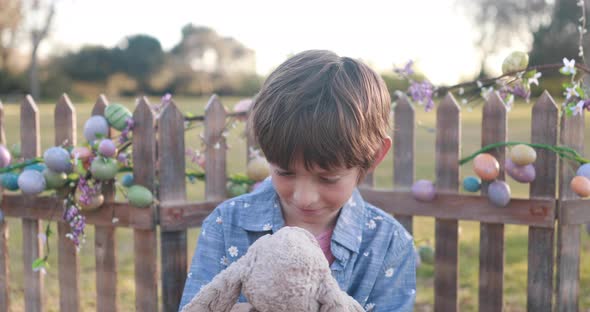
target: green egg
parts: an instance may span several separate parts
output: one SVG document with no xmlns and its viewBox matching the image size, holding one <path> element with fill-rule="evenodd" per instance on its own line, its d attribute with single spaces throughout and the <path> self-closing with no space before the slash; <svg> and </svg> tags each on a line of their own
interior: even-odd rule
<svg viewBox="0 0 590 312">
<path fill-rule="evenodd" d="M 153 196 L 150 190 L 140 185 L 134 185 L 129 188 L 127 196 L 130 204 L 134 206 L 142 208 L 147 207 L 153 202 Z"/>
<path fill-rule="evenodd" d="M 132 116 L 131 112 L 125 107 L 123 105 L 114 103 L 109 105 L 105 108 L 104 115 L 109 125 L 114 128 L 120 131 L 124 130 L 127 125 L 127 119 L 131 118 Z"/>
</svg>

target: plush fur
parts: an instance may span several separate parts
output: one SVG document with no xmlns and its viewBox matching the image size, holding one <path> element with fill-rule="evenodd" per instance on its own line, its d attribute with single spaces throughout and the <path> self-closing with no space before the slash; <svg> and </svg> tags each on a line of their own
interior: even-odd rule
<svg viewBox="0 0 590 312">
<path fill-rule="evenodd" d="M 183 312 L 325 312 L 360 312 L 365 310 L 354 299 L 341 290 L 332 275 L 327 261 L 315 238 L 306 230 L 294 227 L 284 227 L 272 235 L 265 235 L 252 244 L 245 255 L 219 274 L 196 295 L 189 304 L 184 307 Z M 250 304 L 236 304 L 240 293 L 244 294 Z"/>
</svg>

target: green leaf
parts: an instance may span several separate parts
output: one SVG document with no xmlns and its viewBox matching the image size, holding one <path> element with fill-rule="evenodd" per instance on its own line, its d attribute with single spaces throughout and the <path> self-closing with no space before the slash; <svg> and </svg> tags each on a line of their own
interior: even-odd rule
<svg viewBox="0 0 590 312">
<path fill-rule="evenodd" d="M 71 173 L 66 177 L 71 181 L 75 181 L 79 180 L 80 177 L 78 173 Z"/>
<path fill-rule="evenodd" d="M 573 84 L 569 82 L 566 82 L 562 83 L 562 88 L 565 89 L 570 88 L 574 85 Z"/>
<path fill-rule="evenodd" d="M 529 71 L 524 74 L 524 78 L 528 78 L 526 79 L 530 78 L 534 77 L 534 76 L 537 72 L 537 70 L 532 70 L 530 71 Z"/>
<path fill-rule="evenodd" d="M 32 264 L 32 268 L 33 270 L 37 270 L 43 267 L 47 267 L 48 266 L 47 263 L 46 258 L 42 257 L 44 258 L 37 258 Z"/>
</svg>

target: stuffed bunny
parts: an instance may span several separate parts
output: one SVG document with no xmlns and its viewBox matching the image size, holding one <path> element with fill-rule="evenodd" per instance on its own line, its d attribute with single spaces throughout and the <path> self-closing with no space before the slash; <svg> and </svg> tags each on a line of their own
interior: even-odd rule
<svg viewBox="0 0 590 312">
<path fill-rule="evenodd" d="M 360 312 L 364 310 L 358 302 L 341 290 L 332 275 L 327 261 L 315 238 L 306 230 L 294 227 L 284 227 L 272 235 L 265 235 L 252 244 L 245 255 L 219 274 L 196 295 L 189 304 L 184 307 L 183 312 L 235 312 L 239 311 L 258 312 Z M 246 297 L 250 306 L 236 303 L 241 292 Z"/>
</svg>

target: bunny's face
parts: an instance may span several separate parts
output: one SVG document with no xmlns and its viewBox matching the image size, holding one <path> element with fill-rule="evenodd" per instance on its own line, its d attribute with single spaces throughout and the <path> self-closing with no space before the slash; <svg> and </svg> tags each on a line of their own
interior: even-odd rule
<svg viewBox="0 0 590 312">
<path fill-rule="evenodd" d="M 243 285 L 242 290 L 249 302 L 261 312 L 272 311 L 316 311 L 320 308 L 317 299 L 317 292 L 323 279 L 331 274 L 328 263 L 315 238 L 307 231 L 297 228 L 289 228 L 289 231 L 281 230 L 271 236 L 266 236 L 260 239 L 251 246 L 249 251 L 255 256 L 252 263 L 248 263 L 249 271 L 242 277 Z"/>
</svg>

